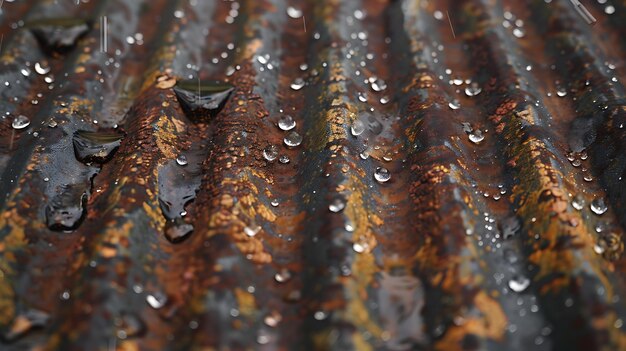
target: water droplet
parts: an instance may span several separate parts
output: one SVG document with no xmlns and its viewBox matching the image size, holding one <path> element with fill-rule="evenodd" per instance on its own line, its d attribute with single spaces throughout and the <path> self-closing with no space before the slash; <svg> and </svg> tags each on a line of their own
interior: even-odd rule
<svg viewBox="0 0 626 351">
<path fill-rule="evenodd" d="M 567 95 L 567 91 L 565 89 L 559 88 L 556 93 L 558 97 L 565 97 Z"/>
<path fill-rule="evenodd" d="M 292 84 L 290 86 L 294 91 L 298 91 L 299 90 L 305 85 L 305 81 L 301 78 L 296 78 Z"/>
<path fill-rule="evenodd" d="M 337 213 L 341 211 L 345 208 L 345 204 L 344 200 L 340 198 L 337 198 L 333 200 L 329 206 L 329 210 L 334 213 Z"/>
<path fill-rule="evenodd" d="M 74 133 L 73 138 L 73 144 L 76 157 L 80 162 L 87 163 L 91 162 L 102 163 L 108 161 L 121 144 L 121 141 L 124 136 L 116 132 L 92 132 L 79 130 Z"/>
<path fill-rule="evenodd" d="M 54 230 L 73 230 L 77 228 L 83 220 L 85 212 L 85 205 L 88 197 L 83 185 L 68 185 L 63 187 L 59 193 L 54 196 L 45 208 L 46 223 L 49 229 Z"/>
<path fill-rule="evenodd" d="M 234 90 L 233 86 L 227 83 L 216 81 L 207 81 L 187 80 L 177 82 L 173 89 L 181 106 L 186 113 L 195 116 L 199 116 L 202 112 L 206 111 L 212 116 L 216 115 L 224 106 L 228 98 Z"/>
<path fill-rule="evenodd" d="M 29 68 L 25 67 L 20 70 L 21 74 L 25 77 L 28 77 L 30 75 L 31 71 Z"/>
<path fill-rule="evenodd" d="M 51 69 L 47 64 L 45 65 L 43 65 L 39 62 L 38 61 L 35 65 L 35 70 L 38 74 L 43 75 L 44 75 L 49 73 Z"/>
<path fill-rule="evenodd" d="M 484 136 L 481 130 L 479 129 L 476 130 L 468 134 L 469 139 L 472 143 L 477 144 L 483 141 L 484 140 Z"/>
<path fill-rule="evenodd" d="M 244 232 L 247 236 L 252 237 L 256 236 L 260 231 L 262 229 L 261 226 L 255 225 L 257 226 L 248 226 L 244 227 Z"/>
<path fill-rule="evenodd" d="M 159 309 L 163 307 L 167 302 L 167 298 L 163 293 L 159 292 L 155 292 L 155 293 L 147 295 L 146 297 L 146 301 L 150 307 L 154 308 L 155 309 Z"/>
<path fill-rule="evenodd" d="M 608 209 L 608 207 L 605 202 L 605 198 L 595 198 L 590 205 L 590 208 L 595 214 L 600 215 L 604 214 Z"/>
<path fill-rule="evenodd" d="M 386 89 L 387 87 L 387 85 L 384 80 L 380 79 L 376 77 L 370 77 L 369 80 L 372 90 L 377 91 L 375 92 L 380 92 Z"/>
<path fill-rule="evenodd" d="M 265 65 L 267 64 L 269 59 L 268 60 L 269 55 L 266 56 L 260 55 L 257 56 L 257 61 L 263 65 Z"/>
<path fill-rule="evenodd" d="M 521 38 L 525 36 L 525 33 L 523 29 L 519 28 L 515 28 L 513 31 L 513 35 L 518 38 Z"/>
<path fill-rule="evenodd" d="M 365 243 L 355 242 L 353 244 L 353 250 L 358 253 L 363 253 L 367 251 L 368 247 L 369 246 Z"/>
<path fill-rule="evenodd" d="M 19 115 L 13 119 L 12 124 L 12 128 L 18 130 L 23 129 L 29 126 L 31 122 L 29 118 L 23 115 Z"/>
<path fill-rule="evenodd" d="M 264 319 L 264 323 L 269 326 L 271 327 L 275 327 L 279 324 L 282 319 L 282 317 L 278 312 L 274 311 L 273 312 L 267 315 Z"/>
<path fill-rule="evenodd" d="M 365 130 L 365 125 L 362 121 L 358 120 L 355 120 L 351 127 L 351 134 L 354 136 L 358 136 L 362 134 Z"/>
<path fill-rule="evenodd" d="M 521 276 L 516 276 L 508 282 L 508 285 L 511 290 L 515 292 L 522 292 L 530 285 L 530 281 L 528 278 Z"/>
<path fill-rule="evenodd" d="M 270 341 L 270 336 L 266 331 L 262 330 L 261 329 L 258 333 L 257 338 L 256 340 L 258 344 L 263 345 L 268 344 Z"/>
<path fill-rule="evenodd" d="M 450 109 L 455 110 L 459 109 L 461 106 L 459 101 L 455 99 L 448 104 L 448 105 Z"/>
<path fill-rule="evenodd" d="M 284 155 L 283 155 L 279 157 L 279 162 L 283 164 L 286 164 L 290 162 L 290 160 L 288 156 Z"/>
<path fill-rule="evenodd" d="M 268 145 L 263 151 L 263 156 L 266 160 L 271 162 L 275 160 L 278 156 L 278 148 L 274 145 Z"/>
<path fill-rule="evenodd" d="M 186 166 L 188 164 L 188 160 L 186 156 L 184 154 L 180 154 L 176 159 L 176 163 L 181 166 Z"/>
<path fill-rule="evenodd" d="M 303 15 L 302 11 L 291 6 L 290 6 L 287 8 L 287 12 L 288 16 L 294 19 L 297 19 L 302 17 Z"/>
<path fill-rule="evenodd" d="M 27 23 L 25 27 L 30 29 L 33 34 L 44 49 L 50 53 L 62 53 L 67 51 L 74 47 L 77 41 L 89 31 L 91 26 L 91 22 L 78 18 L 45 18 Z"/>
<path fill-rule="evenodd" d="M 283 283 L 288 281 L 291 277 L 291 272 L 285 268 L 283 268 L 275 274 L 275 280 L 279 283 Z"/>
<path fill-rule="evenodd" d="M 577 210 L 582 210 L 585 204 L 585 200 L 583 196 L 579 194 L 578 194 L 574 196 L 572 200 L 572 207 Z"/>
<path fill-rule="evenodd" d="M 65 301 L 69 300 L 71 296 L 69 291 L 68 290 L 64 290 L 61 295 L 61 299 Z"/>
<path fill-rule="evenodd" d="M 291 115 L 284 115 L 279 119 L 278 124 L 279 128 L 284 131 L 288 131 L 296 127 L 296 122 Z"/>
<path fill-rule="evenodd" d="M 605 251 L 606 250 L 605 246 L 600 243 L 602 242 L 600 242 L 594 245 L 594 252 L 597 254 L 602 255 Z"/>
<path fill-rule="evenodd" d="M 323 311 L 316 311 L 314 314 L 314 318 L 319 321 L 323 320 L 327 318 L 327 313 L 326 313 Z"/>
<path fill-rule="evenodd" d="M 610 15 L 615 13 L 615 7 L 611 5 L 609 5 L 605 7 L 605 13 Z"/>
<path fill-rule="evenodd" d="M 469 86 L 465 88 L 465 94 L 470 97 L 476 96 L 482 92 L 482 87 L 481 89 L 477 82 L 472 82 Z"/>
<path fill-rule="evenodd" d="M 270 204 L 271 204 L 272 207 L 276 207 L 279 206 L 279 201 L 277 199 L 273 199 Z"/>
<path fill-rule="evenodd" d="M 303 141 L 303 137 L 295 131 L 291 131 L 285 136 L 284 141 L 285 145 L 289 146 L 290 147 L 295 147 L 299 146 L 302 142 Z"/>
<path fill-rule="evenodd" d="M 384 183 L 390 180 L 391 176 L 391 174 L 389 170 L 383 167 L 377 167 L 375 172 L 374 173 L 374 179 L 380 183 Z"/>
</svg>

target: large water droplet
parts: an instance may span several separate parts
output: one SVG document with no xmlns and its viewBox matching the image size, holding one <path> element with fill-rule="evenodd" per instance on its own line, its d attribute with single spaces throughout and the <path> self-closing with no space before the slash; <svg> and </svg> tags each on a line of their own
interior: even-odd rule
<svg viewBox="0 0 626 351">
<path fill-rule="evenodd" d="M 590 208 L 595 214 L 600 215 L 604 214 L 608 209 L 608 207 L 606 203 L 604 198 L 595 198 L 590 205 Z"/>
<path fill-rule="evenodd" d="M 465 94 L 470 97 L 476 96 L 482 92 L 482 90 L 478 84 L 479 83 L 473 82 L 469 85 L 469 86 L 465 88 Z"/>
<path fill-rule="evenodd" d="M 484 135 L 480 129 L 476 129 L 478 130 L 473 131 L 468 134 L 469 139 L 472 143 L 477 144 L 483 141 L 484 139 Z"/>
<path fill-rule="evenodd" d="M 92 132 L 79 130 L 74 133 L 73 138 L 73 143 L 75 154 L 78 160 L 84 163 L 94 162 L 99 163 L 103 163 L 109 160 L 113 154 L 121 144 L 121 141 L 124 136 L 116 132 Z"/>
<path fill-rule="evenodd" d="M 278 148 L 274 145 L 268 145 L 263 151 L 263 156 L 266 160 L 271 162 L 275 160 L 278 156 Z"/>
<path fill-rule="evenodd" d="M 577 210 L 579 210 L 579 211 L 583 209 L 585 204 L 585 200 L 583 196 L 579 194 L 578 194 L 574 196 L 572 200 L 572 207 Z"/>
<path fill-rule="evenodd" d="M 186 113 L 196 117 L 200 116 L 203 112 L 207 112 L 212 116 L 216 115 L 224 106 L 228 98 L 235 88 L 227 83 L 216 81 L 207 81 L 187 80 L 177 82 L 173 89 L 181 106 Z"/>
<path fill-rule="evenodd" d="M 49 53 L 62 53 L 67 51 L 74 47 L 79 39 L 85 35 L 90 30 L 91 22 L 78 18 L 52 18 L 48 19 L 40 19 L 28 23 L 24 26 L 30 29 L 33 34 L 44 49 Z"/>
<path fill-rule="evenodd" d="M 292 84 L 290 86 L 294 91 L 298 91 L 299 90 L 305 85 L 305 81 L 301 78 L 296 78 Z"/>
<path fill-rule="evenodd" d="M 450 101 L 448 105 L 450 109 L 455 110 L 459 109 L 461 106 L 459 101 L 455 99 L 456 100 Z"/>
<path fill-rule="evenodd" d="M 287 12 L 288 16 L 294 19 L 297 19 L 303 16 L 303 15 L 302 11 L 291 6 L 290 5 L 287 9 Z"/>
<path fill-rule="evenodd" d="M 179 166 L 181 160 L 167 162 L 159 167 L 157 180 L 158 186 L 158 199 L 159 205 L 164 216 L 167 220 L 164 230 L 164 235 L 167 240 L 173 243 L 177 243 L 186 239 L 193 232 L 194 226 L 184 221 L 183 217 L 187 214 L 185 207 L 194 200 L 202 179 L 202 173 L 198 162 L 192 162 L 183 168 Z M 190 150 L 190 157 L 195 161 L 196 153 Z"/>
<path fill-rule="evenodd" d="M 79 226 L 84 217 L 87 198 L 87 194 L 82 184 L 67 185 L 62 188 L 60 193 L 54 196 L 45 208 L 46 222 L 48 227 L 52 230 L 74 230 Z"/>
<path fill-rule="evenodd" d="M 288 131 L 292 129 L 296 126 L 296 122 L 291 115 L 284 115 L 279 119 L 278 124 L 279 128 L 284 131 Z"/>
<path fill-rule="evenodd" d="M 44 75 L 50 72 L 51 68 L 46 64 L 47 65 L 43 65 L 39 62 L 38 61 L 35 65 L 35 70 L 38 74 L 43 75 Z"/>
<path fill-rule="evenodd" d="M 355 120 L 351 127 L 351 134 L 354 136 L 358 136 L 362 134 L 365 130 L 365 125 L 362 121 L 358 120 Z"/>
<path fill-rule="evenodd" d="M 23 115 L 19 115 L 13 119 L 12 124 L 12 128 L 18 130 L 23 129 L 29 126 L 30 124 L 30 119 L 27 117 Z"/>
<path fill-rule="evenodd" d="M 390 180 L 391 176 L 391 174 L 389 170 L 383 167 L 377 167 L 374 173 L 374 179 L 380 183 L 384 183 Z"/>
<path fill-rule="evenodd" d="M 511 290 L 515 292 L 523 292 L 530 284 L 530 280 L 527 278 L 523 276 L 516 276 L 508 282 L 508 285 Z"/>
<path fill-rule="evenodd" d="M 303 137 L 295 131 L 291 131 L 285 136 L 284 141 L 285 145 L 289 146 L 290 147 L 295 147 L 299 146 L 302 142 L 303 141 Z"/>
</svg>

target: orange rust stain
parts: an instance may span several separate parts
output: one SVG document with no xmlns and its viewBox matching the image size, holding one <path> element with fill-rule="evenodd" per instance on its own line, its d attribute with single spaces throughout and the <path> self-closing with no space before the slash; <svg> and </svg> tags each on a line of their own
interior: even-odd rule
<svg viewBox="0 0 626 351">
<path fill-rule="evenodd" d="M 483 291 L 479 291 L 474 298 L 474 304 L 481 313 L 481 318 L 468 318 L 462 325 L 450 327 L 442 339 L 435 344 L 435 350 L 463 350 L 462 341 L 466 335 L 473 335 L 498 341 L 502 341 L 506 329 L 507 319 L 505 314 L 498 302 L 490 297 Z"/>
</svg>

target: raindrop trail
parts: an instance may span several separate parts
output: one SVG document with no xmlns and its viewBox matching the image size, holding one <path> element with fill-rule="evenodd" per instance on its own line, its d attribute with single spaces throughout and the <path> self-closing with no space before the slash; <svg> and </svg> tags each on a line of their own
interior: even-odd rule
<svg viewBox="0 0 626 351">
<path fill-rule="evenodd" d="M 15 135 L 15 131 L 13 128 L 11 135 L 10 143 L 9 148 L 9 150 L 12 150 L 13 148 L 14 139 Z"/>
<path fill-rule="evenodd" d="M 107 16 L 101 16 L 100 37 L 100 51 L 103 52 L 108 52 L 108 23 Z"/>
<path fill-rule="evenodd" d="M 455 34 L 448 11 L 446 11 L 446 13 L 449 23 L 450 27 L 452 32 L 453 38 L 456 38 Z"/>
<path fill-rule="evenodd" d="M 595 24 L 596 20 L 593 16 L 582 3 L 579 2 L 579 0 L 570 0 L 570 2 L 574 5 L 575 9 L 579 14 L 587 23 L 587 24 L 591 25 Z"/>
</svg>

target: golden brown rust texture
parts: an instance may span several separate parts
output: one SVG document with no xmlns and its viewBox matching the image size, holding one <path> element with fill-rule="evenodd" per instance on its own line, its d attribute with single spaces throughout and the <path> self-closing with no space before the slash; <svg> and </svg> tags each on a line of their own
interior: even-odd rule
<svg viewBox="0 0 626 351">
<path fill-rule="evenodd" d="M 161 0 L 126 14 L 140 20 L 134 32 L 145 35 L 145 45 L 122 46 L 125 36 L 113 44 L 132 51 L 132 60 L 121 61 L 119 75 L 102 94 L 90 88 L 99 79 L 97 26 L 69 55 L 46 58 L 58 83 L 68 83 L 70 92 L 61 97 L 41 82 L 26 87 L 15 112 L 35 116 L 46 105 L 65 118 L 57 129 L 46 128 L 24 157 L 28 158 L 0 213 L 0 327 L 26 333 L 20 341 L 44 349 L 106 349 L 113 343 L 118 350 L 168 349 L 229 350 L 251 349 L 378 350 L 394 348 L 445 350 L 506 349 L 522 340 L 520 330 L 554 344 L 606 350 L 626 348 L 620 301 L 625 287 L 622 229 L 596 234 L 598 220 L 572 207 L 572 195 L 579 191 L 581 172 L 570 166 L 560 149 L 567 149 L 566 133 L 588 100 L 623 102 L 623 95 L 609 83 L 602 85 L 602 93 L 581 93 L 583 80 L 601 81 L 607 77 L 597 66 L 606 53 L 618 58 L 626 51 L 613 34 L 604 33 L 616 23 L 600 22 L 594 34 L 582 29 L 557 11 L 543 9 L 545 2 L 480 1 L 282 0 L 216 1 L 215 7 L 179 0 Z M 39 172 L 41 165 L 55 161 L 47 147 L 79 119 L 85 123 L 119 122 L 125 137 L 118 151 L 93 179 L 84 224 L 70 233 L 48 231 L 41 209 L 48 200 Z M 184 152 L 196 152 L 202 180 L 193 200 L 184 205 L 186 223 L 194 223 L 192 235 L 173 245 L 163 236 L 169 224 L 160 204 L 160 170 Z M 236 86 L 221 113 L 200 122 L 183 113 L 172 87 L 196 73 L 202 80 L 222 79 Z M 297 148 L 286 148 L 276 121 L 285 113 L 292 114 L 305 141 Z M 1 156 L 15 159 L 18 150 L 3 139 L 22 146 L 32 135 L 14 132 L 5 118 L 0 124 Z M 385 122 L 383 133 L 353 136 L 349 128 L 368 112 Z M 28 37 L 15 36 L 19 41 L 1 53 L 10 77 L 28 48 Z M 500 14 L 508 9 L 526 23 L 525 38 L 508 37 Z M 567 68 L 545 69 L 560 59 L 556 49 L 575 51 L 585 43 L 605 49 L 578 54 Z M 619 143 L 618 121 L 624 118 L 623 107 L 610 106 L 617 113 L 598 125 L 599 134 L 609 129 Z M 527 86 L 554 117 L 549 123 L 526 99 L 520 87 Z M 503 221 L 513 217 L 522 223 L 512 239 L 485 236 L 489 232 L 503 233 Z M 25 316 L 29 308 L 50 313 L 51 321 L 37 330 Z M 567 98 L 553 101 L 545 97 L 556 81 L 571 83 Z M 114 121 L 97 114 L 101 98 L 125 112 Z M 512 273 L 531 277 L 530 285 L 520 293 L 506 286 Z M 121 334 L 127 314 L 139 318 L 142 328 L 135 336 Z M 266 161 L 262 150 L 273 143 L 291 162 Z M 497 244 L 508 244 L 520 260 L 516 266 L 507 265 Z M 465 122 L 485 132 L 486 140 L 474 144 L 468 140 Z M 482 85 L 482 93 L 471 98 L 463 95 L 469 77 Z M 381 184 L 372 177 L 378 166 L 391 169 L 391 181 Z M 399 276 L 418 284 L 392 289 L 383 280 Z M 1 23 L 13 22 L 32 5 L 17 1 L 15 11 Z M 598 43 L 573 40 L 564 27 L 598 39 Z M 383 92 L 374 91 L 367 79 L 375 75 L 388 84 Z M 587 201 L 607 191 L 596 184 L 587 186 Z M 543 37 L 538 21 L 546 17 L 555 35 Z M 163 307 L 152 308 L 148 295 L 166 295 Z M 600 219 L 613 225 L 619 212 L 610 208 Z M 518 302 L 532 312 L 533 320 L 520 318 Z M 213 10 L 212 23 L 206 23 L 197 8 Z M 346 205 L 338 213 L 328 208 L 336 198 Z M 599 238 L 606 240 L 608 250 L 596 253 Z M 300 90 L 290 87 L 297 77 L 307 82 Z M 613 74 L 621 82 L 625 70 L 619 65 Z M 90 1 L 90 9 L 114 0 Z M 459 98 L 462 108 L 453 110 L 450 101 Z M 408 331 L 397 326 L 414 317 Z M 504 190 L 496 204 L 493 188 Z M 525 63 L 531 58 L 533 70 L 525 71 Z M 588 174 L 600 171 L 589 162 Z"/>
</svg>

